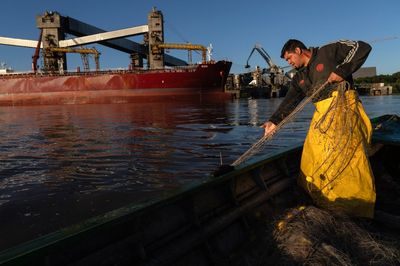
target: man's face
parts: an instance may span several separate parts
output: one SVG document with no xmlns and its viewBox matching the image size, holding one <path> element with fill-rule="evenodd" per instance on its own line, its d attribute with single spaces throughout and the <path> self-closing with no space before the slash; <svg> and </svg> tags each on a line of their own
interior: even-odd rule
<svg viewBox="0 0 400 266">
<path fill-rule="evenodd" d="M 285 51 L 284 58 L 292 67 L 297 69 L 303 67 L 304 65 L 304 64 L 300 55 L 301 55 L 302 52 L 300 48 L 296 48 L 294 52 L 286 52 Z"/>
</svg>

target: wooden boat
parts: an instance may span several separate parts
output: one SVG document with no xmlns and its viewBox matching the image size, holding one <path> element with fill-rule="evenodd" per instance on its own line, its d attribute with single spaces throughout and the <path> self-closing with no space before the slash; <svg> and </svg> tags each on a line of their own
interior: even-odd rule
<svg viewBox="0 0 400 266">
<path fill-rule="evenodd" d="M 239 265 L 237 258 L 250 243 L 258 243 L 260 235 L 256 232 L 262 219 L 262 223 L 272 223 L 286 210 L 298 204 L 298 196 L 293 192 L 296 185 L 295 179 L 298 175 L 302 144 L 295 146 L 268 156 L 250 160 L 227 174 L 216 177 L 210 177 L 210 181 L 194 184 L 164 198 L 141 204 L 135 204 L 124 207 L 11 248 L 0 252 L 0 265 L 7 265 L 183 265 L 224 265 L 228 264 Z M 395 186 L 399 186 L 400 170 L 399 156 L 400 144 L 400 117 L 393 115 L 386 115 L 372 120 L 375 129 L 373 137 L 374 153 L 370 158 L 376 179 L 377 191 L 377 206 L 386 212 L 393 212 L 388 217 L 396 218 L 399 213 L 399 195 Z M 385 183 L 389 175 L 397 185 Z M 391 189 L 392 193 L 382 193 L 383 189 Z M 399 233 L 398 229 L 392 228 L 391 234 Z M 397 219 L 388 219 L 393 223 Z"/>
</svg>

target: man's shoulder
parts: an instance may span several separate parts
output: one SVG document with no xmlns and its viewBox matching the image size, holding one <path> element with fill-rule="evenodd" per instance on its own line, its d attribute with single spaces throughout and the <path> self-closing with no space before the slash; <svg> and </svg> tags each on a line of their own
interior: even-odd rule
<svg viewBox="0 0 400 266">
<path fill-rule="evenodd" d="M 320 47 L 320 49 L 327 49 L 345 45 L 346 46 L 356 46 L 358 42 L 353 40 L 341 39 L 342 40 L 338 40 L 331 42 L 327 43 Z"/>
</svg>

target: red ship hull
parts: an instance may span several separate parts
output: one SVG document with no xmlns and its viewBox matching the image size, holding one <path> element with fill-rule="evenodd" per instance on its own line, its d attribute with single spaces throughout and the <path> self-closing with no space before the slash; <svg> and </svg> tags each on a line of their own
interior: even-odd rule
<svg viewBox="0 0 400 266">
<path fill-rule="evenodd" d="M 86 73 L 48 74 L 44 75 L 38 74 L 9 74 L 0 76 L 0 105 L 4 106 L 19 105 L 69 104 L 106 103 L 124 103 L 157 99 L 204 97 L 217 98 L 229 98 L 229 94 L 224 93 L 224 87 L 232 62 L 224 61 L 201 64 L 195 66 L 157 70 L 130 70 L 91 72 Z"/>
</svg>

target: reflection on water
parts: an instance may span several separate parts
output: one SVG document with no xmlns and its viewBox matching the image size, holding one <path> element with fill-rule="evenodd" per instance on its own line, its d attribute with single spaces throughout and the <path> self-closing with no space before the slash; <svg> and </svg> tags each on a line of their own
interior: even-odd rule
<svg viewBox="0 0 400 266">
<path fill-rule="evenodd" d="M 42 106 L 30 107 L 2 107 L 0 114 L 0 160 L 0 231 L 2 235 L 13 232 L 13 241 L 7 243 L 0 239 L 0 249 L 75 222 L 129 203 L 157 197 L 194 180 L 205 180 L 220 162 L 220 155 L 224 163 L 231 163 L 250 147 L 263 133 L 259 126 L 276 108 L 282 99 L 270 99 L 246 100 L 242 99 L 234 102 L 216 103 L 183 102 L 175 103 L 154 103 L 103 105 Z M 293 144 L 304 138 L 313 108 L 309 106 L 298 116 L 296 121 L 287 126 L 267 147 L 271 150 Z M 388 113 L 399 113 L 400 96 L 383 96 L 379 97 L 364 97 L 363 102 L 370 117 Z"/>
</svg>

